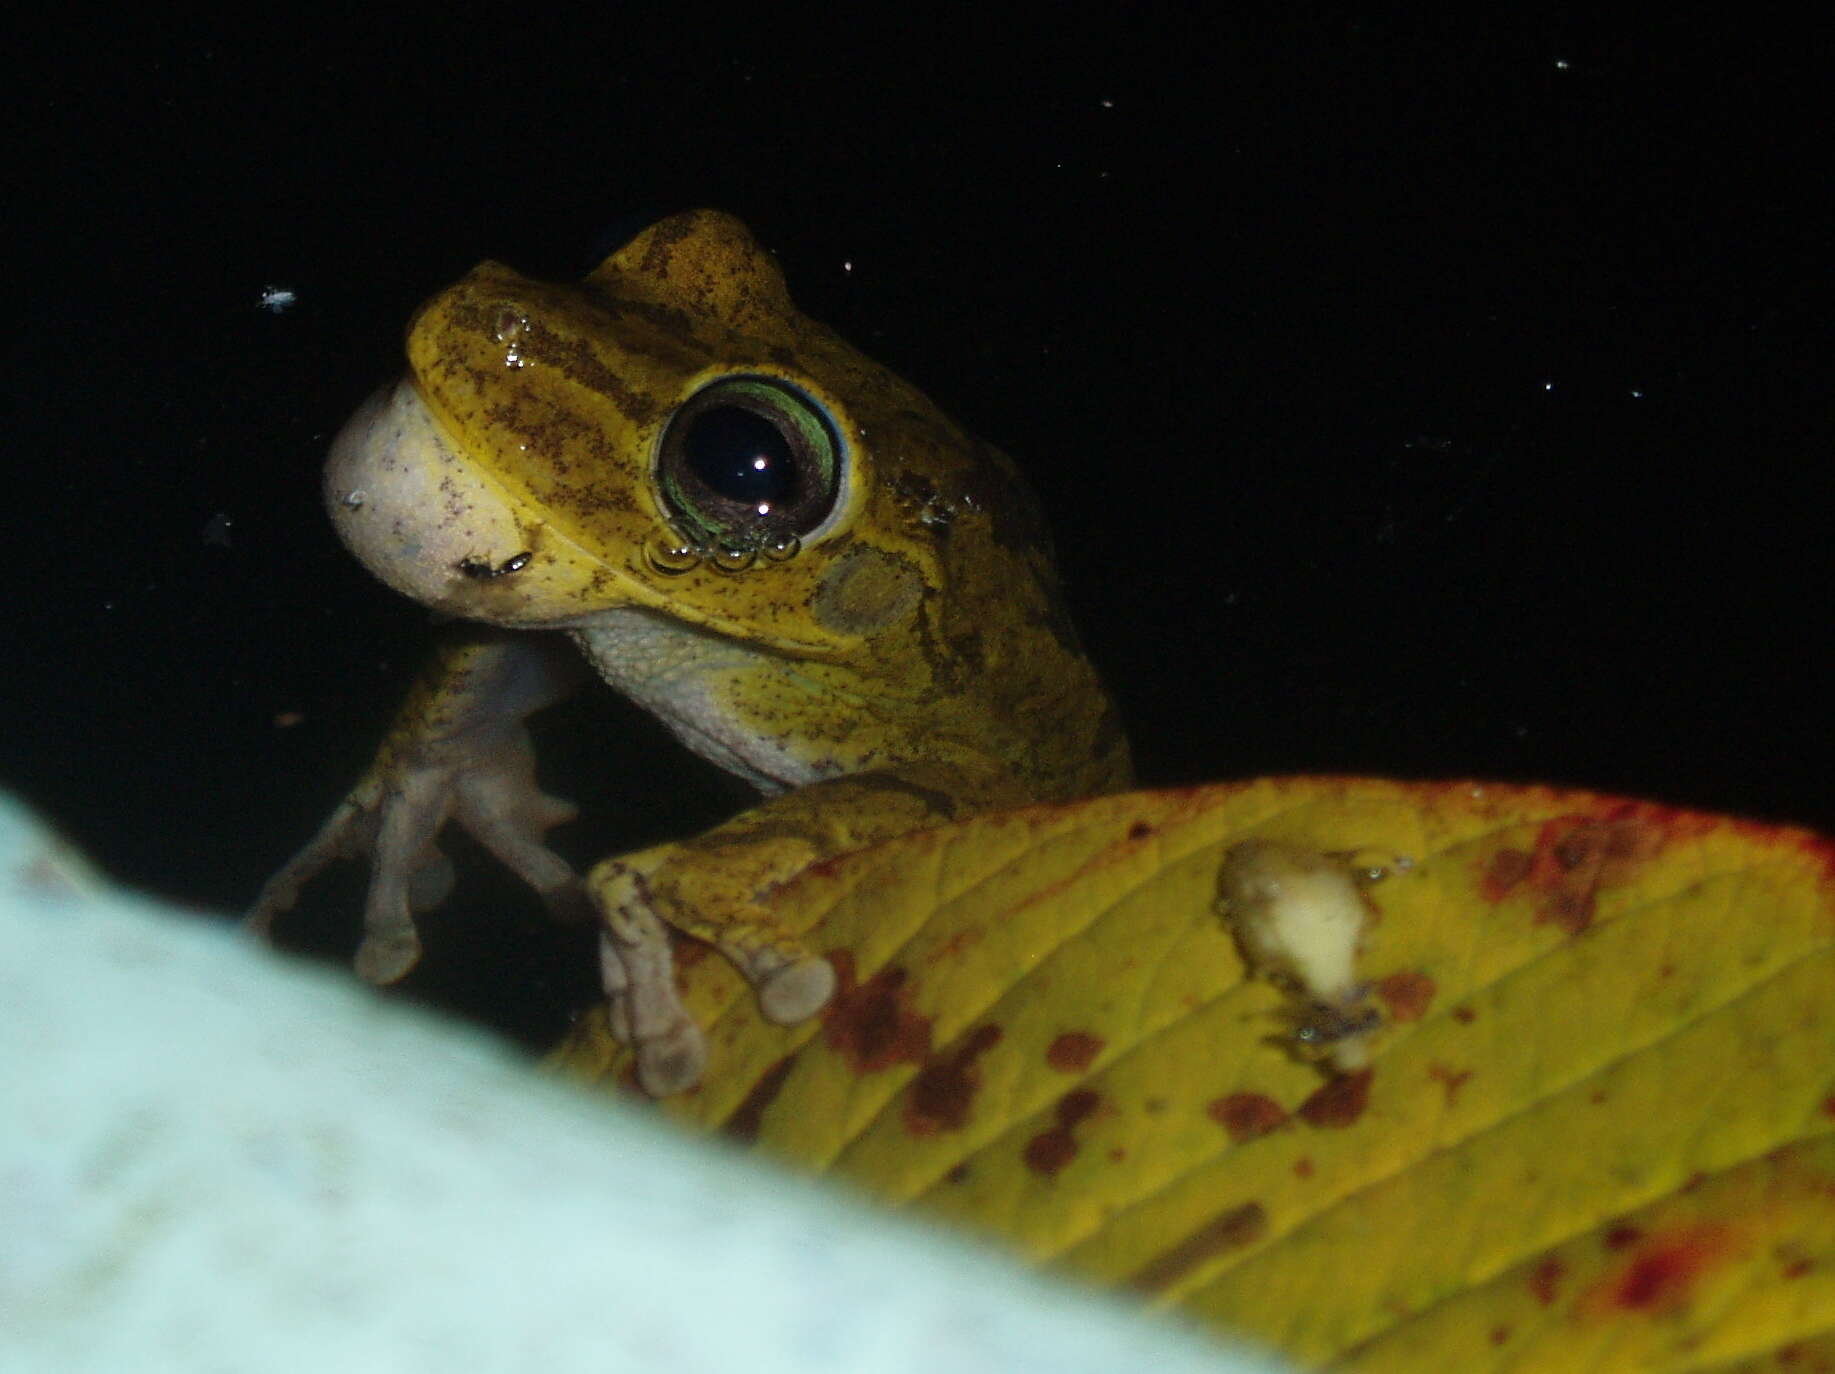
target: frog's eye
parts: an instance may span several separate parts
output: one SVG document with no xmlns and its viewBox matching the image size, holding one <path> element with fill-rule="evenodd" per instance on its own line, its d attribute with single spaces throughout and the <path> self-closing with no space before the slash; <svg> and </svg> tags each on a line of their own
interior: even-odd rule
<svg viewBox="0 0 1835 1374">
<path fill-rule="evenodd" d="M 658 462 L 659 490 L 673 522 L 695 552 L 733 559 L 759 551 L 783 553 L 823 522 L 834 506 L 839 482 L 839 440 L 826 412 L 802 392 L 773 378 L 725 378 L 702 389 L 679 409 L 663 435 Z"/>
</svg>

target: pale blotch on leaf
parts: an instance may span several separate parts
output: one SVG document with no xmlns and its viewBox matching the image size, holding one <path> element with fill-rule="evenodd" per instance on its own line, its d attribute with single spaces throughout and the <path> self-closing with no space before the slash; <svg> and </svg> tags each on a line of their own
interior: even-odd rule
<svg viewBox="0 0 1835 1374">
<path fill-rule="evenodd" d="M 1327 1062 L 1337 1073 L 1354 1073 L 1368 1064 L 1370 1040 L 1381 1024 L 1381 1016 L 1368 1002 L 1368 986 L 1357 977 L 1357 961 L 1372 911 L 1346 864 L 1337 857 L 1298 845 L 1269 839 L 1250 839 L 1227 850 L 1219 875 L 1219 904 L 1234 933 L 1251 972 L 1280 986 L 1295 1002 L 1289 1009 L 1294 1051 L 1305 1059 Z"/>
</svg>

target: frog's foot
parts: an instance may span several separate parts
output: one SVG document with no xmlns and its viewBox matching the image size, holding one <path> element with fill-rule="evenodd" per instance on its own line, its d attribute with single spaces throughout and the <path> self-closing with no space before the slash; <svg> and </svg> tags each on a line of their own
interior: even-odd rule
<svg viewBox="0 0 1835 1374">
<path fill-rule="evenodd" d="M 313 838 L 289 858 L 282 868 L 269 878 L 244 916 L 242 926 L 260 939 L 271 940 L 275 921 L 295 906 L 302 889 L 316 874 L 335 860 L 359 857 L 373 847 L 373 820 L 355 793 L 341 802 Z"/>
<path fill-rule="evenodd" d="M 681 1001 L 675 982 L 670 933 L 646 903 L 639 899 L 608 908 L 601 937 L 601 974 L 608 1001 L 608 1024 L 615 1037 L 634 1048 L 640 1086 L 653 1097 L 662 1097 L 685 1091 L 700 1081 L 708 1058 L 705 1035 Z"/>
<path fill-rule="evenodd" d="M 666 933 L 657 922 L 660 938 L 635 943 L 606 934 L 602 936 L 601 976 L 608 999 L 608 1024 L 615 1038 L 633 1047 L 638 1059 L 640 1083 L 651 1096 L 667 1096 L 693 1087 L 701 1078 L 707 1059 L 705 1035 L 682 1003 L 674 983 L 674 961 Z M 827 1004 L 836 987 L 835 971 L 826 960 L 811 956 L 789 957 L 774 953 L 734 961 L 755 988 L 762 1014 L 775 1024 L 788 1026 L 803 1022 Z"/>
<path fill-rule="evenodd" d="M 303 887 L 334 860 L 368 861 L 372 872 L 364 909 L 364 937 L 353 961 L 357 974 L 373 984 L 393 984 L 412 970 L 422 953 L 414 915 L 439 905 L 451 889 L 451 868 L 435 841 L 449 818 L 459 824 L 541 896 L 550 913 L 563 922 L 580 922 L 591 913 L 578 874 L 543 842 L 546 830 L 574 816 L 573 806 L 540 792 L 534 781 L 532 750 L 525 730 L 513 721 L 507 729 L 426 740 L 387 754 L 341 804 L 324 826 L 264 887 L 244 921 L 248 930 L 268 938 L 277 917 L 294 906 Z"/>
<path fill-rule="evenodd" d="M 707 1057 L 705 1037 L 681 1000 L 675 979 L 670 926 L 713 944 L 753 986 L 764 1018 L 779 1025 L 796 1025 L 817 1013 L 832 997 L 837 981 L 829 961 L 810 954 L 764 908 L 744 906 L 717 925 L 694 917 L 664 922 L 649 877 L 672 857 L 676 846 L 661 846 L 654 850 L 606 861 L 594 869 L 587 882 L 603 922 L 602 977 L 609 1004 L 608 1024 L 614 1036 L 635 1050 L 641 1086 L 655 1097 L 683 1091 L 699 1082 Z"/>
<path fill-rule="evenodd" d="M 327 866 L 341 860 L 374 859 L 373 876 L 365 906 L 364 937 L 353 961 L 358 974 L 375 985 L 398 981 L 419 961 L 420 944 L 412 912 L 439 903 L 451 885 L 451 868 L 432 842 L 437 820 L 430 827 L 405 804 L 405 797 L 388 798 L 376 780 L 366 778 L 337 808 L 315 835 L 265 884 L 244 919 L 243 926 L 262 940 L 272 940 L 275 921 L 295 906 L 303 888 Z M 419 833 L 423 842 L 409 866 L 384 859 L 385 844 L 398 852 L 409 835 Z"/>
</svg>

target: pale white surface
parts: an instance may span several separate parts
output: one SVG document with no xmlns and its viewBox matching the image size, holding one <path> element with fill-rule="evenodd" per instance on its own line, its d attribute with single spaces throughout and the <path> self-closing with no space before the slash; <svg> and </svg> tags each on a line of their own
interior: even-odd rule
<svg viewBox="0 0 1835 1374">
<path fill-rule="evenodd" d="M 0 799 L 0 1367 L 8 1371 L 570 1371 L 993 1371 L 1272 1370 L 1097 1296 L 1047 1283 L 992 1255 L 839 1199 L 740 1155 L 677 1137 L 634 1111 L 535 1077 L 526 1063 L 472 1034 L 378 1000 L 348 980 L 267 957 L 225 928 L 100 889 L 27 818 Z"/>
<path fill-rule="evenodd" d="M 1258 973 L 1286 973 L 1309 995 L 1330 1005 L 1352 1000 L 1357 990 L 1356 963 L 1369 911 L 1344 865 L 1317 852 L 1278 842 L 1250 839 L 1230 850 L 1221 879 L 1231 919 Z"/>
<path fill-rule="evenodd" d="M 1280 895 L 1266 904 L 1256 923 L 1260 944 L 1279 954 L 1268 957 L 1278 968 L 1282 960 L 1309 993 L 1328 1003 L 1346 998 L 1356 984 L 1356 955 L 1368 915 L 1348 875 L 1337 869 L 1324 868 L 1287 876 Z"/>
</svg>

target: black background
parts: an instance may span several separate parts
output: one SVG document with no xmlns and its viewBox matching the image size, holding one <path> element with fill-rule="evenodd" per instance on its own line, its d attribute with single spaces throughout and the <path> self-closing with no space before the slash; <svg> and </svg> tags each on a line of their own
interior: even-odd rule
<svg viewBox="0 0 1835 1374">
<path fill-rule="evenodd" d="M 0 781 L 24 793 L 120 879 L 211 910 L 239 907 L 353 780 L 431 637 L 427 616 L 374 584 L 337 545 L 316 502 L 321 451 L 355 403 L 398 368 L 401 329 L 416 303 L 487 255 L 539 275 L 575 276 L 646 218 L 703 204 L 735 211 L 780 258 L 798 301 L 1019 459 L 1050 512 L 1074 609 L 1127 714 L 1144 780 L 1162 784 L 1290 771 L 1548 780 L 1830 827 L 1827 663 L 1831 302 L 1826 42 L 1734 20 L 1619 30 L 1528 14 L 1435 27 L 1346 6 L 1298 5 L 1205 18 L 1000 19 L 1001 12 L 835 9 L 820 23 L 680 6 L 312 24 L 278 10 L 224 28 L 49 20 L 9 81 L 15 281 L 6 333 L 11 485 Z M 603 691 L 544 722 L 553 786 L 593 808 L 560 842 L 577 858 L 688 831 L 744 800 Z M 485 873 L 434 939 L 427 978 L 464 1006 L 544 989 L 591 995 L 579 948 L 544 946 L 528 905 Z M 358 889 L 322 899 L 336 949 Z M 258 308 L 265 285 L 298 293 L 284 314 Z"/>
</svg>

